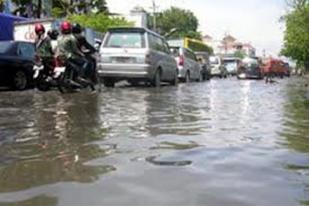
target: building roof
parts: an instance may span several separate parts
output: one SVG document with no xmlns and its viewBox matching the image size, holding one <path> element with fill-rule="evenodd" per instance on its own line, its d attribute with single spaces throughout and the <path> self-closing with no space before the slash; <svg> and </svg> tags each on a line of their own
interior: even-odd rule
<svg viewBox="0 0 309 206">
<path fill-rule="evenodd" d="M 233 42 L 237 40 L 237 39 L 232 36 L 228 34 L 229 35 L 226 35 L 223 39 L 223 41 L 229 41 Z"/>
<path fill-rule="evenodd" d="M 209 35 L 205 35 L 204 34 L 203 39 L 214 39 Z"/>
</svg>

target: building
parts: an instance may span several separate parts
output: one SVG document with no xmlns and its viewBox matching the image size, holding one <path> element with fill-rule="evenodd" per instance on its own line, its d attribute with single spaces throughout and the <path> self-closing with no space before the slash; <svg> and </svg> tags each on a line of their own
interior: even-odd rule
<svg viewBox="0 0 309 206">
<path fill-rule="evenodd" d="M 208 35 L 204 35 L 202 38 L 202 41 L 207 45 L 213 48 L 215 54 L 219 53 L 218 49 L 219 45 L 219 41 L 215 40 L 212 36 Z"/>
<path fill-rule="evenodd" d="M 214 49 L 216 54 L 227 55 L 233 55 L 237 52 L 240 52 L 247 56 L 255 56 L 256 54 L 256 49 L 249 43 L 244 43 L 237 40 L 236 38 L 229 34 L 226 34 L 222 40 L 214 40 L 211 36 L 207 35 L 206 34 L 203 38 L 203 41 L 207 44 L 212 46 Z"/>
</svg>

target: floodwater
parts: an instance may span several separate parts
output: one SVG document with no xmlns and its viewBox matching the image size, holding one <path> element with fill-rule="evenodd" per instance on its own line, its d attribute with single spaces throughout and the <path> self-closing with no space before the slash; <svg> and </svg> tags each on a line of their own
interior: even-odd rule
<svg viewBox="0 0 309 206">
<path fill-rule="evenodd" d="M 309 88 L 304 87 L 304 80 L 292 78 L 272 85 L 267 85 L 262 81 L 238 81 L 234 79 L 222 80 L 216 79 L 203 83 L 182 84 L 177 87 L 148 88 L 120 87 L 112 89 L 105 89 L 99 94 L 81 93 L 62 95 L 55 91 L 44 93 L 32 90 L 23 92 L 0 92 L 0 206 L 116 206 L 120 205 L 133 206 L 224 206 L 282 206 L 309 205 Z"/>
</svg>

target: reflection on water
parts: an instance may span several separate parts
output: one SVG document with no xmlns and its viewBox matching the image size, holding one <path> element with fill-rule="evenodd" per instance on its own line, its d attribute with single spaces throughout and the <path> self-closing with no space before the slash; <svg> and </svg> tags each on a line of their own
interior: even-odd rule
<svg viewBox="0 0 309 206">
<path fill-rule="evenodd" d="M 31 199 L 18 202 L 8 203 L 10 202 L 5 203 L 1 203 L 0 201 L 0 206 L 43 206 L 41 205 L 48 206 L 54 206 L 58 205 L 58 201 L 57 198 L 53 197 L 42 196 L 38 196 L 38 197 L 31 198 Z"/>
<path fill-rule="evenodd" d="M 60 95 L 56 92 L 43 93 L 35 91 L 17 93 L 3 92 L 0 105 L 0 205 L 17 206 L 33 205 L 62 206 L 141 205 L 153 206 L 162 205 L 176 206 L 189 205 L 226 205 L 233 206 L 248 205 L 252 206 L 277 205 L 283 206 L 298 205 L 308 205 L 308 172 L 309 164 L 308 151 L 309 117 L 307 91 L 297 79 L 283 80 L 277 85 L 267 85 L 262 81 L 214 80 L 200 84 L 184 84 L 177 87 L 163 87 L 159 89 L 126 87 L 122 88 L 106 89 L 100 94 L 76 94 Z"/>
<path fill-rule="evenodd" d="M 106 156 L 115 148 L 109 147 L 102 148 L 91 142 L 104 139 L 108 130 L 100 126 L 98 115 L 98 102 L 96 96 L 80 96 L 77 103 L 71 96 L 62 96 L 52 93 L 48 97 L 35 93 L 31 95 L 23 97 L 26 105 L 20 104 L 20 109 L 14 115 L 11 109 L 2 108 L 3 112 L 1 114 L 7 118 L 1 120 L 7 127 L 1 127 L 1 131 L 6 131 L 2 138 L 11 142 L 4 142 L 0 149 L 1 158 L 0 177 L 0 192 L 4 193 L 18 191 L 39 186 L 61 182 L 93 182 L 98 179 L 100 175 L 117 169 L 110 165 L 95 166 L 91 165 L 86 165 L 85 163 L 96 158 Z M 3 99 L 5 106 L 11 108 L 9 101 Z M 12 124 L 8 124 L 11 120 Z"/>
<path fill-rule="evenodd" d="M 309 154 L 309 99 L 307 95 L 309 93 L 309 89 L 299 85 L 304 85 L 304 83 L 302 82 L 297 85 L 291 84 L 287 91 L 288 93 L 288 100 L 285 106 L 285 127 L 281 135 L 285 137 L 286 141 L 284 145 L 290 149 L 295 151 L 299 153 L 294 154 L 292 160 L 288 160 L 285 167 L 299 175 L 301 181 L 304 185 L 303 187 L 306 195 L 302 196 L 300 203 L 303 205 L 309 205 L 309 197 L 306 193 L 308 192 L 309 187 L 309 183 L 308 179 L 309 175 L 309 159 L 307 155 Z"/>
</svg>

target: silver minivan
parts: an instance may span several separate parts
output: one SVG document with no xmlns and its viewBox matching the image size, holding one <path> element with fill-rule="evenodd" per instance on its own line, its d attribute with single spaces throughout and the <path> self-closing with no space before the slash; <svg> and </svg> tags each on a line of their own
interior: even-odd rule
<svg viewBox="0 0 309 206">
<path fill-rule="evenodd" d="M 178 76 L 179 80 L 183 82 L 200 81 L 202 80 L 202 68 L 198 61 L 196 56 L 193 51 L 190 50 L 182 47 L 171 47 L 171 51 L 175 57 L 176 63 L 177 61 L 178 71 Z"/>
<path fill-rule="evenodd" d="M 106 87 L 114 87 L 115 83 L 119 81 L 126 80 L 131 84 L 136 85 L 140 82 L 148 82 L 153 86 L 160 86 L 161 82 L 167 82 L 175 86 L 178 82 L 178 74 L 176 61 L 171 54 L 167 43 L 164 38 L 152 31 L 145 28 L 127 28 L 113 28 L 109 29 L 105 36 L 100 49 L 100 56 L 98 62 L 98 72 L 101 79 Z"/>
</svg>

